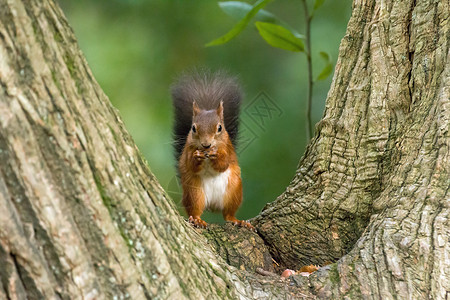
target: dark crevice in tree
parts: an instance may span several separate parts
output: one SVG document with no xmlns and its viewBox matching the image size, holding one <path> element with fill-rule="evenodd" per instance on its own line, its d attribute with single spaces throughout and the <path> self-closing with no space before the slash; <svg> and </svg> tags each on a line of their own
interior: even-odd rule
<svg viewBox="0 0 450 300">
<path fill-rule="evenodd" d="M 151 197 L 151 195 L 147 192 L 149 191 L 146 191 L 147 195 L 148 195 L 150 200 L 154 206 L 158 206 L 156 205 L 158 204 L 153 201 L 153 197 Z M 144 184 L 140 179 L 139 182 L 141 186 L 141 187 L 145 189 L 145 185 Z"/>
<path fill-rule="evenodd" d="M 410 69 L 407 75 L 408 80 L 408 84 L 409 98 L 410 106 L 413 102 L 413 96 L 414 84 L 412 76 L 412 72 L 414 56 L 414 49 L 412 49 L 411 40 L 411 39 L 415 37 L 412 36 L 413 30 L 412 25 L 413 27 L 413 13 L 416 6 L 416 0 L 412 0 L 411 6 L 410 10 L 408 14 L 408 23 L 406 27 L 407 29 L 407 37 L 408 35 L 407 43 L 406 47 L 408 52 L 408 59 L 410 63 Z M 411 108 L 412 107 L 409 107 L 409 112 Z"/>
<path fill-rule="evenodd" d="M 6 251 L 2 246 L 0 243 L 0 267 L 1 265 L 0 272 L 0 284 L 7 298 L 10 299 L 9 293 L 10 293 L 9 289 L 10 283 L 8 279 L 12 277 L 12 273 L 13 273 L 12 267 L 8 262 L 6 257 L 9 255 Z"/>
<path fill-rule="evenodd" d="M 19 262 L 15 254 L 11 253 L 10 252 L 10 256 L 14 264 L 15 269 L 25 289 L 27 299 L 44 299 L 44 297 L 40 292 L 35 284 L 35 282 L 32 277 L 31 278 L 25 268 L 23 268 L 21 264 Z"/>
</svg>

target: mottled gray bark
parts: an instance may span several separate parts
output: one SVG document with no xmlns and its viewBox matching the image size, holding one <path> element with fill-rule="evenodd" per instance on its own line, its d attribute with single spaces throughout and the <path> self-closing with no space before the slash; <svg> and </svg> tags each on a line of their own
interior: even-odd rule
<svg viewBox="0 0 450 300">
<path fill-rule="evenodd" d="M 345 298 L 380 298 L 445 299 L 449 290 L 449 228 L 448 219 L 450 171 L 449 155 L 450 87 L 448 1 L 403 1 L 355 0 L 353 14 L 343 41 L 324 117 L 317 127 L 317 133 L 300 163 L 296 177 L 286 191 L 254 220 L 260 236 L 245 229 L 213 226 L 204 233 L 211 243 L 183 220 L 150 171 L 115 110 L 94 79 L 59 8 L 50 0 L 0 1 L 0 298 L 13 299 L 63 298 L 110 299 L 129 298 L 214 299 Z M 259 266 L 270 270 L 270 257 L 265 248 L 255 251 L 264 241 L 275 259 L 284 267 L 297 268 L 304 264 L 336 261 L 309 277 L 294 277 L 287 281 L 255 274 L 253 269 Z"/>
</svg>

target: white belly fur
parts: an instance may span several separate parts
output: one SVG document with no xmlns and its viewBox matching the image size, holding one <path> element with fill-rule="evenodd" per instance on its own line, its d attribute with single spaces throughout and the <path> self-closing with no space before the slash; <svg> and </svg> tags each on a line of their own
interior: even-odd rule
<svg viewBox="0 0 450 300">
<path fill-rule="evenodd" d="M 202 185 L 203 190 L 205 198 L 205 209 L 216 211 L 222 211 L 224 206 L 224 198 L 228 185 L 230 170 L 228 169 L 224 172 L 217 172 L 208 166 L 201 175 Z"/>
</svg>

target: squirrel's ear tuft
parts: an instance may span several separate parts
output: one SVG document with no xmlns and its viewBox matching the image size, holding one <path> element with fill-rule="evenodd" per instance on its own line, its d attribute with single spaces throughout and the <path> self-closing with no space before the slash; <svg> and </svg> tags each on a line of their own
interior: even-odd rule
<svg viewBox="0 0 450 300">
<path fill-rule="evenodd" d="M 219 105 L 216 111 L 217 111 L 217 113 L 222 120 L 223 118 L 223 101 L 220 101 Z"/>
<path fill-rule="evenodd" d="M 194 116 L 198 115 L 201 111 L 201 110 L 196 101 L 193 101 L 193 116 Z"/>
</svg>

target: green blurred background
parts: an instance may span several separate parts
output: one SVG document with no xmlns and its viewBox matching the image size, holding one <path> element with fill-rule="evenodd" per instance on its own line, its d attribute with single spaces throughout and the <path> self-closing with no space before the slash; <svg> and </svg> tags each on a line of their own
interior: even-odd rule
<svg viewBox="0 0 450 300">
<path fill-rule="evenodd" d="M 204 44 L 226 33 L 237 22 L 220 10 L 216 1 L 208 0 L 187 1 L 171 0 L 59 0 L 72 28 L 95 76 L 114 106 L 118 108 L 127 128 L 138 146 L 147 159 L 152 171 L 183 213 L 180 199 L 181 191 L 177 183 L 172 147 L 171 133 L 173 117 L 169 88 L 174 79 L 183 70 L 200 66 L 216 69 L 224 68 L 240 77 L 245 93 L 241 120 L 244 124 L 241 139 L 241 147 L 238 151 L 244 186 L 244 201 L 237 218 L 249 219 L 259 213 L 265 204 L 272 201 L 282 193 L 292 178 L 306 146 L 305 101 L 307 82 L 306 61 L 303 54 L 272 48 L 259 36 L 253 23 L 240 35 L 229 43 L 221 46 L 205 48 Z M 339 45 L 344 34 L 351 11 L 351 0 L 327 0 L 317 12 L 312 24 L 312 45 L 314 72 L 316 77 L 324 65 L 318 55 L 319 51 L 327 51 L 335 64 Z M 304 23 L 301 1 L 276 0 L 265 8 L 303 33 Z M 314 89 L 312 115 L 314 123 L 320 121 L 332 76 L 326 80 L 317 82 Z M 254 109 L 266 104 L 275 109 L 272 115 L 262 110 L 267 115 L 262 119 L 251 115 Z M 222 217 L 211 213 L 205 213 L 206 222 L 222 222 Z"/>
</svg>

